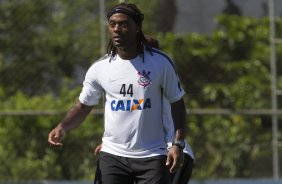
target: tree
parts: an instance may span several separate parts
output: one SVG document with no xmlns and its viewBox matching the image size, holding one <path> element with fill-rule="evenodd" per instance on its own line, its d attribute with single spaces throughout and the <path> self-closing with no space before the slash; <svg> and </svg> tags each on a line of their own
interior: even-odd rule
<svg viewBox="0 0 282 184">
<path fill-rule="evenodd" d="M 56 98 L 52 95 L 48 94 L 38 97 L 29 97 L 20 92 L 17 93 L 7 100 L 1 103 L 0 110 L 2 112 L 18 111 L 27 109 L 36 111 L 37 112 L 56 109 L 57 113 L 49 115 L 40 114 L 36 115 L 0 116 L 0 177 L 2 181 L 14 181 L 47 180 L 74 179 L 72 180 L 83 179 L 93 180 L 95 171 L 95 158 L 93 154 L 94 147 L 100 144 L 103 130 L 103 115 L 89 115 L 86 120 L 79 129 L 75 130 L 66 136 L 64 143 L 64 147 L 60 149 L 51 147 L 47 141 L 48 133 L 63 117 L 67 110 L 73 103 L 74 99 L 76 99 L 80 91 L 80 87 L 71 91 L 67 88 L 63 88 L 60 92 L 59 98 Z"/>
<path fill-rule="evenodd" d="M 61 82 L 64 78 L 73 78 L 75 74 L 75 68 L 79 66 L 88 67 L 91 63 L 93 59 L 99 57 L 99 28 L 97 23 L 97 10 L 95 10 L 97 3 L 89 0 L 68 2 L 64 0 L 56 1 L 46 1 L 42 0 L 34 1 L 30 0 L 22 1 L 4 1 L 0 1 L 0 19 L 1 23 L 0 30 L 1 54 L 0 83 L 4 90 L 8 96 L 14 95 L 16 91 L 20 90 L 29 95 L 41 94 L 50 91 L 56 92 L 60 86 Z"/>
</svg>

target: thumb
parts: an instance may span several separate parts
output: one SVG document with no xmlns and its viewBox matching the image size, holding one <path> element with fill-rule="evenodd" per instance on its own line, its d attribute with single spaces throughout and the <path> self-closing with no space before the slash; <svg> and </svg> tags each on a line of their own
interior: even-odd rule
<svg viewBox="0 0 282 184">
<path fill-rule="evenodd" d="M 170 165 L 171 157 L 169 153 L 167 156 L 166 162 L 166 166 Z"/>
</svg>

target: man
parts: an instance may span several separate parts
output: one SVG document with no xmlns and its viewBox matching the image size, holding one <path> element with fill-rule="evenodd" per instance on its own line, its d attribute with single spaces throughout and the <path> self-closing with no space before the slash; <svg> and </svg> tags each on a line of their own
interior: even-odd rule
<svg viewBox="0 0 282 184">
<path fill-rule="evenodd" d="M 101 94 L 105 92 L 105 113 L 104 134 L 102 140 L 102 148 L 99 157 L 99 170 L 96 183 L 109 184 L 130 184 L 134 183 L 141 184 L 145 183 L 156 184 L 164 184 L 169 183 L 169 172 L 173 173 L 179 168 L 183 160 L 183 154 L 185 134 L 185 127 L 186 115 L 184 102 L 182 97 L 185 93 L 182 88 L 179 81 L 172 62 L 165 54 L 155 50 L 148 46 L 141 28 L 142 28 L 143 15 L 137 7 L 133 4 L 121 3 L 110 10 L 107 15 L 109 26 L 110 40 L 108 48 L 108 54 L 99 60 L 91 66 L 86 74 L 79 100 L 69 111 L 66 116 L 49 134 L 48 141 L 51 145 L 58 146 L 62 146 L 62 140 L 65 133 L 80 125 L 92 109 L 94 105 L 98 104 Z M 167 153 L 165 138 L 162 121 L 162 99 L 163 95 L 171 104 L 172 114 L 175 130 L 175 136 L 173 144 Z"/>
<path fill-rule="evenodd" d="M 178 169 L 175 173 L 171 173 L 171 184 L 188 184 L 191 176 L 194 164 L 194 160 L 195 158 L 192 150 L 189 144 L 185 141 L 185 149 L 183 150 L 184 154 L 184 159 L 183 164 L 180 169 Z M 174 137 L 174 131 L 173 120 L 171 114 L 171 110 L 170 103 L 164 97 L 163 102 L 163 122 L 166 140 L 168 148 L 168 149 L 171 148 Z M 148 35 L 144 35 L 148 45 L 154 48 L 159 49 L 159 44 L 158 40 Z M 95 148 L 94 153 L 96 156 L 99 154 L 102 147 L 102 143 Z M 97 175 L 99 175 L 99 169 L 98 167 L 96 171 Z M 99 166 L 99 160 L 97 160 L 97 166 Z"/>
</svg>

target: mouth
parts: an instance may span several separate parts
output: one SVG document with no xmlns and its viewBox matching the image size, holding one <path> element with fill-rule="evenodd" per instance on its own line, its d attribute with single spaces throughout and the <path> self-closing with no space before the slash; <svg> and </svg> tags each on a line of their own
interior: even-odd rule
<svg viewBox="0 0 282 184">
<path fill-rule="evenodd" d="M 112 39 L 114 40 L 112 41 L 116 42 L 120 42 L 121 39 L 118 37 Z"/>
<path fill-rule="evenodd" d="M 121 38 L 118 34 L 117 36 L 113 36 L 113 40 L 116 41 L 117 40 L 121 40 Z"/>
<path fill-rule="evenodd" d="M 112 39 L 113 42 L 116 46 L 121 44 L 122 40 L 123 39 L 119 36 L 114 36 Z"/>
</svg>

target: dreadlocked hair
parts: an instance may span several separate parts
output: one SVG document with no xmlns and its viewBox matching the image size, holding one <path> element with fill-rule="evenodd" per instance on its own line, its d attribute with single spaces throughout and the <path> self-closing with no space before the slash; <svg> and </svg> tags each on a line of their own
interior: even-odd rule
<svg viewBox="0 0 282 184">
<path fill-rule="evenodd" d="M 129 15 L 135 22 L 139 27 L 140 29 L 137 33 L 137 50 L 138 54 L 142 57 L 143 62 L 145 62 L 144 55 L 144 47 L 152 56 L 152 46 L 149 45 L 142 30 L 141 31 L 142 26 L 142 22 L 144 18 L 144 16 L 135 4 L 127 3 L 120 3 L 112 8 L 108 13 L 107 15 L 108 19 L 116 12 L 123 10 L 121 12 Z M 117 49 L 114 45 L 111 39 L 110 39 L 108 44 L 107 53 L 110 57 L 110 63 L 113 57 L 115 57 L 117 53 Z"/>
</svg>

